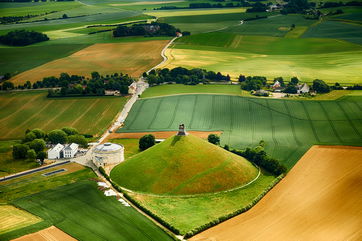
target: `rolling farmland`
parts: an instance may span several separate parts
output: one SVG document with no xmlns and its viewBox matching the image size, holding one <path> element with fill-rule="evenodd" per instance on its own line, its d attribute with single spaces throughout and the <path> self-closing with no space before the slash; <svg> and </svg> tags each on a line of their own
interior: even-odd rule
<svg viewBox="0 0 362 241">
<path fill-rule="evenodd" d="M 124 206 L 113 197 L 106 197 L 101 191 L 97 190 L 97 184 L 93 181 L 82 181 L 69 185 L 67 185 L 16 200 L 15 204 L 20 207 L 31 212 L 48 221 L 52 224 L 79 240 L 143 240 L 172 240 L 165 232 L 145 217 L 132 208 Z"/>
<path fill-rule="evenodd" d="M 168 41 L 166 40 L 162 40 L 158 41 L 152 41 L 121 43 L 114 43 L 96 44 L 81 50 L 67 57 L 50 62 L 20 74 L 12 78 L 11 81 L 16 84 L 20 84 L 28 81 L 35 82 L 49 76 L 57 76 L 61 73 L 65 72 L 78 75 L 89 76 L 91 72 L 98 70 L 102 74 L 111 74 L 121 72 L 135 77 L 139 77 L 144 72 L 148 70 L 162 61 L 160 53 Z"/>
<path fill-rule="evenodd" d="M 125 123 L 125 127 L 118 131 L 123 132 L 166 131 L 175 130 L 181 122 L 190 130 L 224 131 L 221 138 L 222 144 L 228 144 L 235 148 L 242 148 L 257 145 L 260 140 L 267 141 L 266 150 L 272 156 L 281 160 L 290 169 L 305 151 L 313 144 L 328 144 L 361 145 L 362 125 L 361 96 L 348 96 L 336 101 L 313 101 L 264 99 L 217 95 L 204 95 L 184 95 L 156 98 L 140 99 L 133 107 Z"/>
<path fill-rule="evenodd" d="M 163 66 L 169 68 L 180 66 L 188 68 L 203 68 L 230 74 L 234 79 L 241 74 L 248 75 L 261 75 L 270 78 L 275 78 L 281 76 L 287 80 L 294 76 L 304 81 L 310 82 L 317 78 L 322 79 L 327 82 L 332 83 L 338 82 L 347 84 L 358 83 L 362 83 L 361 77 L 358 73 L 361 62 L 362 49 L 360 45 L 340 40 L 330 39 L 310 38 L 306 39 L 292 38 L 285 38 L 265 36 L 255 36 L 241 35 L 233 33 L 208 33 L 189 36 L 178 40 L 173 47 L 167 50 L 166 53 L 169 59 Z M 257 68 L 254 66 L 263 66 L 263 68 Z"/>
<path fill-rule="evenodd" d="M 362 168 L 361 161 L 362 148 L 358 147 L 326 146 L 314 146 L 307 152 L 285 178 L 273 189 L 251 210 L 191 238 L 192 241 L 218 240 L 252 240 L 257 241 L 268 240 L 272 241 L 283 240 L 294 240 L 297 236 L 299 240 L 347 240 L 354 241 L 360 240 L 362 233 L 360 228 L 361 220 L 361 190 L 362 178 L 361 174 Z"/>
<path fill-rule="evenodd" d="M 51 99 L 46 97 L 47 92 L 43 91 L 30 91 L 26 92 L 13 92 L 0 95 L 0 124 L 1 122 L 0 132 L 1 139 L 19 139 L 23 138 L 26 129 L 41 128 L 48 131 L 53 129 L 57 129 L 66 126 L 71 126 L 76 128 L 82 133 L 87 133 L 96 135 L 104 132 L 116 115 L 126 102 L 128 98 L 118 97 L 91 97 L 69 98 L 55 98 Z"/>
</svg>

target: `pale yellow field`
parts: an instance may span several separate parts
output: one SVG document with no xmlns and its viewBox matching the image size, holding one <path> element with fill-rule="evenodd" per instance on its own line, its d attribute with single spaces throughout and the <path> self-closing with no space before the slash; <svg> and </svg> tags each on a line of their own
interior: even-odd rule
<svg viewBox="0 0 362 241">
<path fill-rule="evenodd" d="M 362 83 L 362 76 L 359 74 L 361 65 L 362 67 L 361 51 L 350 52 L 302 55 L 272 55 L 237 52 L 210 51 L 204 50 L 184 49 L 170 48 L 165 52 L 169 59 L 161 68 L 174 68 L 179 66 L 189 68 L 203 68 L 226 74 L 230 74 L 231 77 L 236 78 L 241 74 L 252 76 L 265 76 L 271 79 L 281 76 L 286 79 L 296 76 L 303 81 L 311 81 L 318 78 L 330 83 Z"/>
<path fill-rule="evenodd" d="M 41 219 L 25 211 L 19 209 L 11 205 L 0 205 L 0 234 L 6 233 L 11 231 L 31 225 L 39 222 L 43 219 Z"/>
<path fill-rule="evenodd" d="M 306 240 L 321 241 L 362 240 L 362 161 L 362 147 L 328 146 L 313 146 L 279 184 L 274 188 L 254 207 L 249 211 L 194 236 L 191 240 L 196 241 L 217 241 L 221 240 L 236 241 L 244 240 L 263 241 L 282 241 Z"/>
<path fill-rule="evenodd" d="M 52 61 L 40 66 L 15 76 L 10 80 L 15 84 L 21 84 L 27 82 L 25 81 L 35 82 L 49 76 L 59 76 L 60 73 L 65 72 L 71 74 L 90 76 L 90 72 L 97 71 L 101 74 L 110 74 L 122 72 L 130 75 L 134 77 L 138 77 L 144 72 L 148 70 L 162 61 L 161 52 L 164 47 L 168 42 L 168 40 L 152 40 L 152 41 L 120 43 L 113 43 L 95 44 L 79 51 L 67 57 Z"/>
<path fill-rule="evenodd" d="M 108 4 L 111 6 L 122 6 L 139 5 L 149 5 L 162 4 L 171 3 L 184 2 L 184 0 L 176 0 L 174 1 L 150 1 L 134 2 L 124 3 Z"/>
<path fill-rule="evenodd" d="M 241 13 L 246 11 L 246 8 L 228 8 L 224 9 L 217 9 L 189 10 L 172 10 L 152 11 L 147 11 L 143 13 L 153 16 L 160 17 L 165 17 L 182 16 L 201 15 L 223 14 L 230 13 Z"/>
<path fill-rule="evenodd" d="M 76 239 L 75 239 L 66 233 L 59 229 L 53 226 L 50 227 L 42 230 L 31 234 L 29 234 L 13 240 L 14 241 L 76 241 Z"/>
</svg>

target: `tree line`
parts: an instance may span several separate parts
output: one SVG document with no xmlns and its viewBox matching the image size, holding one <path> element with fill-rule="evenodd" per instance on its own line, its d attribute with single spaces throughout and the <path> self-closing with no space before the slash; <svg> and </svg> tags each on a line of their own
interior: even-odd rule
<svg viewBox="0 0 362 241">
<path fill-rule="evenodd" d="M 26 130 L 25 135 L 20 144 L 15 144 L 13 147 L 12 154 L 14 159 L 25 159 L 33 161 L 38 158 L 42 163 L 47 156 L 47 152 L 45 152 L 46 144 L 55 144 L 62 143 L 60 144 L 71 143 L 76 143 L 83 147 L 87 147 L 88 143 L 85 137 L 93 137 L 90 135 L 83 135 L 79 134 L 78 130 L 74 128 L 68 127 L 63 127 L 65 128 L 53 130 L 47 133 L 40 129 Z"/>
<path fill-rule="evenodd" d="M 224 149 L 245 158 L 256 165 L 261 167 L 274 175 L 278 176 L 282 174 L 285 174 L 287 171 L 286 167 L 284 166 L 277 160 L 268 156 L 264 150 L 265 144 L 263 140 L 259 142 L 259 145 L 254 148 L 249 148 L 249 147 L 244 150 L 231 149 L 228 145 L 224 145 Z M 220 145 L 220 138 L 218 135 L 214 134 L 210 134 L 208 137 L 208 141 L 213 144 L 218 145 Z"/>
<path fill-rule="evenodd" d="M 230 81 L 230 75 L 224 75 L 219 72 L 209 71 L 202 69 L 195 68 L 190 70 L 182 67 L 177 67 L 171 70 L 167 68 L 154 70 L 152 70 L 149 74 L 143 73 L 143 77 L 147 79 L 150 86 L 157 85 L 164 83 L 174 83 L 190 85 L 195 85 L 200 83 L 217 82 Z"/>
<path fill-rule="evenodd" d="M 144 24 L 134 24 L 131 26 L 120 25 L 115 29 L 113 31 L 113 36 L 116 37 L 137 36 L 176 36 L 176 32 L 180 32 L 181 34 L 181 30 L 176 28 L 173 26 L 169 24 L 165 23 L 161 23 L 155 22 L 156 23 Z"/>
<path fill-rule="evenodd" d="M 35 82 L 33 84 L 29 81 L 22 85 L 17 86 L 16 89 L 28 89 L 51 88 L 58 88 L 56 89 L 50 89 L 48 92 L 48 97 L 55 97 L 78 96 L 100 96 L 105 95 L 107 90 L 114 91 L 118 91 L 122 95 L 128 94 L 128 87 L 133 83 L 134 79 L 126 74 L 120 73 L 115 73 L 111 75 L 101 75 L 97 72 L 92 72 L 90 78 L 85 78 L 84 76 L 74 75 L 70 75 L 67 73 L 61 73 L 59 77 L 52 76 L 48 77 L 44 77 L 43 80 Z M 7 80 L 6 80 L 0 85 L 0 90 L 11 90 L 16 88 L 13 83 Z"/>
<path fill-rule="evenodd" d="M 73 75 L 70 76 L 68 73 L 61 73 L 58 79 L 53 76 L 49 77 L 45 77 L 42 81 L 39 81 L 33 84 L 36 88 L 42 88 L 46 87 L 49 88 L 60 87 L 60 89 L 48 89 L 48 97 L 55 97 L 78 96 L 101 96 L 105 95 L 107 90 L 114 91 L 118 91 L 122 95 L 128 94 L 128 87 L 133 83 L 134 79 L 126 74 L 120 73 L 121 74 L 116 73 L 111 75 L 102 76 L 97 72 L 92 72 L 90 79 L 83 76 Z"/>
<path fill-rule="evenodd" d="M 49 40 L 49 37 L 45 34 L 33 31 L 23 30 L 13 30 L 15 31 L 11 31 L 4 35 L 0 36 L 0 43 L 7 45 L 14 46 L 24 46 L 32 44 Z"/>
</svg>

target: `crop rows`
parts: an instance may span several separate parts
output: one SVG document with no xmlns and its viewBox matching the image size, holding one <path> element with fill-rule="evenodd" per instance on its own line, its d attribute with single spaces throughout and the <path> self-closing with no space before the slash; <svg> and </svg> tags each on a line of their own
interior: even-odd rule
<svg viewBox="0 0 362 241">
<path fill-rule="evenodd" d="M 329 144 L 358 145 L 362 144 L 361 137 L 361 129 L 362 115 L 357 102 L 360 98 L 355 97 L 345 98 L 340 101 L 306 101 L 261 99 L 219 95 L 183 95 L 139 100 L 130 113 L 125 123 L 125 127 L 119 131 L 124 132 L 163 131 L 176 131 L 179 124 L 184 123 L 188 130 L 210 131 L 223 130 L 222 144 L 228 144 L 236 148 L 256 145 L 261 140 L 266 141 L 268 150 L 286 161 L 291 162 L 290 158 L 294 159 L 295 153 L 303 154 L 303 150 L 313 144 Z"/>
</svg>

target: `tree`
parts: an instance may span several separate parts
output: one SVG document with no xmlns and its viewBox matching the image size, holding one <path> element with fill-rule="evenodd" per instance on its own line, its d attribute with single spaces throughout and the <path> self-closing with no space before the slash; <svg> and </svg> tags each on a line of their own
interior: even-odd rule
<svg viewBox="0 0 362 241">
<path fill-rule="evenodd" d="M 68 18 L 68 15 L 67 14 L 63 14 L 62 17 L 64 19 Z"/>
<path fill-rule="evenodd" d="M 13 46 L 22 46 L 29 45 L 35 43 L 49 40 L 48 36 L 44 34 L 38 32 L 25 30 L 14 30 L 16 31 L 11 31 L 6 34 L 7 35 L 0 36 L 0 43 Z"/>
<path fill-rule="evenodd" d="M 239 75 L 238 81 L 240 82 L 244 82 L 246 79 L 247 78 L 243 75 Z"/>
<path fill-rule="evenodd" d="M 44 151 L 40 151 L 42 152 L 37 153 L 37 157 L 36 158 L 40 160 L 41 164 L 43 164 L 44 159 L 48 158 L 47 157 L 47 153 Z"/>
<path fill-rule="evenodd" d="M 7 90 L 14 89 L 14 84 L 13 83 L 9 81 L 4 81 L 6 82 L 3 82 L 2 86 L 2 90 Z"/>
<path fill-rule="evenodd" d="M 26 134 L 24 140 L 22 141 L 26 142 L 30 142 L 36 139 L 38 137 L 32 132 L 30 132 Z"/>
<path fill-rule="evenodd" d="M 297 85 L 299 83 L 299 79 L 296 77 L 292 77 L 290 83 L 290 84 L 295 85 Z"/>
<path fill-rule="evenodd" d="M 295 94 L 297 93 L 297 88 L 293 85 L 288 85 L 283 91 L 284 93 Z"/>
<path fill-rule="evenodd" d="M 210 134 L 209 136 L 208 134 L 208 141 L 213 144 L 218 145 L 220 144 L 220 137 L 218 135 L 214 134 Z"/>
<path fill-rule="evenodd" d="M 63 144 L 67 142 L 67 134 L 62 130 L 56 129 L 58 130 L 52 130 L 52 131 L 48 133 L 48 137 L 49 141 L 53 144 L 57 144 L 59 143 Z"/>
<path fill-rule="evenodd" d="M 65 127 L 60 130 L 64 131 L 68 136 L 73 135 L 77 135 L 79 133 L 77 129 L 70 127 Z"/>
<path fill-rule="evenodd" d="M 42 130 L 38 128 L 31 130 L 32 133 L 34 133 L 37 139 L 44 139 L 46 135 L 46 133 Z"/>
<path fill-rule="evenodd" d="M 91 73 L 92 80 L 93 79 L 100 79 L 100 74 L 97 72 L 95 71 Z"/>
<path fill-rule="evenodd" d="M 326 93 L 330 92 L 330 87 L 322 80 L 317 79 L 313 81 L 313 88 L 316 92 L 321 93 Z"/>
<path fill-rule="evenodd" d="M 68 137 L 68 142 L 71 143 L 76 143 L 82 146 L 83 147 L 87 147 L 88 145 L 88 143 L 85 137 L 81 135 L 72 135 Z"/>
<path fill-rule="evenodd" d="M 31 149 L 32 149 L 36 151 L 36 153 L 38 153 L 44 150 L 46 146 L 46 144 L 44 140 L 42 139 L 36 139 L 29 143 L 30 150 Z"/>
<path fill-rule="evenodd" d="M 139 143 L 139 149 L 142 151 L 147 149 L 153 146 L 156 142 L 155 141 L 155 137 L 151 134 L 147 134 L 149 135 L 144 135 L 144 136 L 140 138 Z"/>
<path fill-rule="evenodd" d="M 14 159 L 24 159 L 26 157 L 27 153 L 27 152 L 29 149 L 28 145 L 24 144 L 17 144 L 13 146 L 13 149 L 12 154 Z"/>
<path fill-rule="evenodd" d="M 29 160 L 35 160 L 37 156 L 36 152 L 34 151 L 36 150 L 31 149 L 27 151 L 26 158 Z"/>
</svg>

